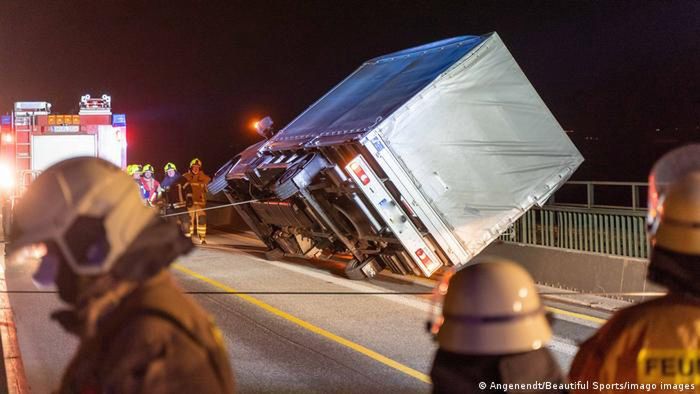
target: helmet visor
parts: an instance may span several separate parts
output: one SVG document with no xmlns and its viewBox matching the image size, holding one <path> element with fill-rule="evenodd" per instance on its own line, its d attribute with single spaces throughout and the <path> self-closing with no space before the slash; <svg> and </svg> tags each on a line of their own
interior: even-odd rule
<svg viewBox="0 0 700 394">
<path fill-rule="evenodd" d="M 663 205 L 668 191 L 673 184 L 694 172 L 700 172 L 700 144 L 692 144 L 674 150 L 668 153 L 658 160 L 652 169 L 649 176 L 647 226 L 649 236 L 654 236 L 658 228 L 660 218 L 663 213 Z"/>
</svg>

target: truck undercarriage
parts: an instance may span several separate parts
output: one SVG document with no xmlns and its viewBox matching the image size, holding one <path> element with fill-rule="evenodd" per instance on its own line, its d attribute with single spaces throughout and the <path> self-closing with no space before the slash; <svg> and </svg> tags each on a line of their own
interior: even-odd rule
<svg viewBox="0 0 700 394">
<path fill-rule="evenodd" d="M 406 252 L 401 243 L 343 168 L 364 151 L 360 144 L 345 144 L 298 152 L 291 151 L 271 152 L 245 160 L 247 151 L 236 165 L 222 168 L 227 174 L 227 186 L 224 191 L 231 202 L 257 200 L 249 204 L 235 206 L 239 214 L 257 235 L 271 249 L 267 256 L 278 259 L 282 254 L 303 257 L 330 257 L 334 255 L 351 255 L 345 271 L 348 277 L 355 279 L 373 276 L 385 267 L 395 273 L 423 275 L 421 269 Z M 393 199 L 388 202 L 398 213 L 398 220 L 412 222 L 428 240 L 428 231 L 415 216 L 385 174 L 377 174 Z M 434 250 L 440 250 L 436 243 L 430 242 Z M 441 253 L 443 261 L 450 261 Z M 364 157 L 371 157 L 365 152 Z"/>
</svg>

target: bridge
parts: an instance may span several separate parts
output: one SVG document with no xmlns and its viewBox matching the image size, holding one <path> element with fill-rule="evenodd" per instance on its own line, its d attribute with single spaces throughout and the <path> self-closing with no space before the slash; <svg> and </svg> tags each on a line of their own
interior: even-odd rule
<svg viewBox="0 0 700 394">
<path fill-rule="evenodd" d="M 209 244 L 182 258 L 174 265 L 173 272 L 182 287 L 212 314 L 222 330 L 241 392 L 344 392 L 381 392 L 385 391 L 430 392 L 429 371 L 436 345 L 424 329 L 430 306 L 430 293 L 436 281 L 384 273 L 372 280 L 362 282 L 346 280 L 342 275 L 342 265 L 334 262 L 293 259 L 270 261 L 264 258 L 265 246 L 243 227 L 236 226 L 235 211 L 225 208 L 211 211 L 209 221 L 216 229 L 208 239 Z M 570 182 L 545 205 L 528 212 L 484 252 L 510 257 L 522 263 L 534 276 L 547 307 L 555 316 L 554 328 L 555 338 L 549 346 L 563 370 L 568 370 L 579 343 L 587 338 L 616 310 L 641 298 L 631 293 L 660 291 L 645 281 L 646 261 L 649 251 L 644 228 L 646 185 L 642 183 Z M 56 388 L 62 371 L 78 342 L 49 320 L 49 313 L 61 307 L 56 294 L 36 290 L 29 277 L 34 267 L 12 266 L 5 269 L 7 291 L 5 324 L 16 328 L 16 345 L 2 338 L 7 378 L 17 386 L 18 376 L 27 376 L 23 384 L 34 392 L 47 392 Z"/>
</svg>

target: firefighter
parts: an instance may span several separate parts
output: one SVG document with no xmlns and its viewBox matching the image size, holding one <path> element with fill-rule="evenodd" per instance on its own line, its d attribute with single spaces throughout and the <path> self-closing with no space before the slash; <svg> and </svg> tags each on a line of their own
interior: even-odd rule
<svg viewBox="0 0 700 394">
<path fill-rule="evenodd" d="M 531 277 L 521 266 L 509 260 L 493 257 L 485 257 L 459 271 L 448 272 L 435 290 L 433 316 L 428 328 L 437 340 L 439 347 L 434 360 L 431 372 L 434 393 L 473 393 L 503 391 L 491 384 L 548 382 L 562 384 L 564 380 L 556 362 L 545 345 L 551 340 L 552 332 L 540 299 Z M 548 392 L 563 392 L 557 389 Z"/>
<path fill-rule="evenodd" d="M 202 164 L 201 159 L 195 158 L 190 161 L 189 171 L 183 175 L 187 182 L 189 189 L 186 198 L 188 205 L 188 210 L 190 214 L 190 223 L 189 230 L 187 235 L 191 237 L 195 229 L 201 244 L 206 244 L 205 238 L 206 236 L 206 210 L 205 212 L 207 197 L 207 188 L 211 178 L 202 172 L 201 168 Z"/>
<path fill-rule="evenodd" d="M 143 206 L 133 187 L 133 181 L 115 166 L 101 159 L 82 157 L 67 160 L 50 167 L 34 181 L 17 207 L 10 258 L 17 263 L 39 262 L 32 279 L 42 288 L 56 286 L 59 296 L 70 308 L 52 314 L 62 327 L 79 338 L 80 344 L 62 379 L 59 393 L 233 393 L 233 377 L 219 331 L 207 314 L 176 285 L 168 268 L 174 259 L 192 250 L 192 243 L 171 224 L 160 219 L 155 210 Z M 53 197 L 47 205 L 46 195 Z"/>
<path fill-rule="evenodd" d="M 165 176 L 161 182 L 161 186 L 163 190 L 164 206 L 164 213 L 169 216 L 170 220 L 178 224 L 185 234 L 189 231 L 188 225 L 190 220 L 184 220 L 183 216 L 187 214 L 186 202 L 185 198 L 189 189 L 186 181 L 178 171 L 174 163 L 168 162 L 164 167 Z"/>
<path fill-rule="evenodd" d="M 161 192 L 161 187 L 159 182 L 153 177 L 154 171 L 154 167 L 150 164 L 145 164 L 143 167 L 143 175 L 141 179 L 141 182 L 146 193 L 146 200 L 149 205 L 154 206 Z"/>
<path fill-rule="evenodd" d="M 138 164 L 132 164 L 127 166 L 127 174 L 130 175 L 139 188 L 139 193 L 143 201 L 147 201 L 147 193 L 143 185 L 141 180 L 142 172 L 142 166 Z"/>
<path fill-rule="evenodd" d="M 655 384 L 660 387 L 661 382 L 700 387 L 700 364 L 697 359 L 700 345 L 700 237 L 700 145 L 695 144 L 674 150 L 662 157 L 654 166 L 649 176 L 648 209 L 648 236 L 652 247 L 647 275 L 647 279 L 667 288 L 667 295 L 620 310 L 592 337 L 581 345 L 570 370 L 570 379 L 609 384 L 620 383 Z M 670 388 L 691 391 L 688 386 Z"/>
</svg>

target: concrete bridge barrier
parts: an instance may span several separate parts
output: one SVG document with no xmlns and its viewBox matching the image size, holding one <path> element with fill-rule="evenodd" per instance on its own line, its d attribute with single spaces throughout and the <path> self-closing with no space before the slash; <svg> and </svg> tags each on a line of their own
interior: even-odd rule
<svg viewBox="0 0 700 394">
<path fill-rule="evenodd" d="M 515 260 L 524 266 L 538 283 L 564 289 L 585 292 L 623 293 L 630 292 L 654 292 L 665 291 L 662 287 L 648 281 L 646 277 L 648 261 L 644 259 L 569 250 L 538 246 L 517 244 L 502 242 L 495 242 L 485 249 L 482 254 L 497 255 Z M 640 297 L 619 297 L 632 301 L 639 301 Z"/>
</svg>

